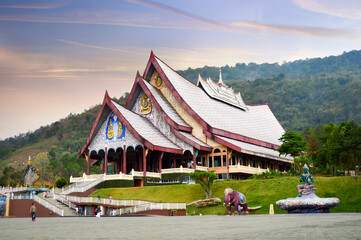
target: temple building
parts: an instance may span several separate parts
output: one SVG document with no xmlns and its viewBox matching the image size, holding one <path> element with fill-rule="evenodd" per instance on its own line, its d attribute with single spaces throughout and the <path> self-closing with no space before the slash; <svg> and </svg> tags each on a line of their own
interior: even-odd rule
<svg viewBox="0 0 361 240">
<path fill-rule="evenodd" d="M 87 139 L 77 157 L 85 157 L 88 163 L 87 174 L 89 176 L 91 164 L 99 167 L 104 175 L 109 175 L 109 179 L 120 179 L 131 181 L 134 186 L 141 186 L 146 185 L 145 181 L 154 182 L 165 182 L 179 179 L 194 171 L 214 171 L 220 179 L 243 179 L 255 174 L 273 170 L 285 171 L 290 169 L 293 158 L 286 156 L 280 156 L 276 150 L 281 144 L 279 140 L 284 130 L 267 104 L 263 105 L 246 105 L 239 93 L 235 94 L 231 87 L 225 85 L 220 71 L 218 83 L 213 82 L 210 78 L 204 80 L 200 75 L 196 85 L 187 80 L 151 52 L 150 57 L 142 76 L 138 72 L 125 107 L 112 100 L 106 91 L 103 103 Z"/>
</svg>

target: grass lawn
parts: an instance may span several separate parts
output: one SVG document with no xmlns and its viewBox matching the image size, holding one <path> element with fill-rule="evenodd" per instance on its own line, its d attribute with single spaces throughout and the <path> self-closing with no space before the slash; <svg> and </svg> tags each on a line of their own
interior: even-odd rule
<svg viewBox="0 0 361 240">
<path fill-rule="evenodd" d="M 288 213 L 276 206 L 275 202 L 279 200 L 298 196 L 296 187 L 299 182 L 299 177 L 284 177 L 282 178 L 263 180 L 244 180 L 240 181 L 232 180 L 215 181 L 213 188 L 213 197 L 221 198 L 222 202 L 224 199 L 223 195 L 224 189 L 229 187 L 243 193 L 246 197 L 250 207 L 259 206 L 263 207 L 256 211 L 251 211 L 250 214 L 268 214 L 270 204 L 274 204 L 275 213 Z M 91 196 L 97 197 L 99 193 L 103 197 L 109 197 L 110 194 L 113 199 L 136 199 L 160 202 L 184 202 L 188 203 L 205 198 L 202 188 L 198 183 L 193 185 L 181 185 L 159 186 L 140 187 L 124 188 L 114 188 L 100 189 Z M 354 177 L 345 176 L 341 177 L 319 177 L 317 176 L 313 185 L 317 189 L 315 194 L 322 198 L 335 197 L 340 198 L 340 205 L 334 208 L 331 208 L 330 212 L 361 212 L 361 177 L 356 181 Z M 225 215 L 226 210 L 221 203 L 213 206 L 201 207 L 189 206 L 186 213 L 200 215 L 198 214 L 209 215 L 216 214 Z"/>
</svg>

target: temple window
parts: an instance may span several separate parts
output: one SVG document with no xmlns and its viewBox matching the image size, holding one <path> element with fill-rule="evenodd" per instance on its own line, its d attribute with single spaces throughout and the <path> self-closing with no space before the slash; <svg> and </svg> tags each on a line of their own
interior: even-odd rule
<svg viewBox="0 0 361 240">
<path fill-rule="evenodd" d="M 212 157 L 210 155 L 209 159 L 209 163 L 208 167 L 212 167 Z"/>
<path fill-rule="evenodd" d="M 223 155 L 223 166 L 226 166 L 226 155 Z"/>
<path fill-rule="evenodd" d="M 220 167 L 221 165 L 221 156 L 214 156 L 214 167 Z"/>
<path fill-rule="evenodd" d="M 232 156 L 232 165 L 236 165 L 236 156 Z"/>
</svg>

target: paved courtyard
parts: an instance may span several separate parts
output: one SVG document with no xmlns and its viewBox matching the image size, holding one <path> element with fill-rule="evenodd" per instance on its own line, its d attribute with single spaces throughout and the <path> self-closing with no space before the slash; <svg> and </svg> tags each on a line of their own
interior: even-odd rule
<svg viewBox="0 0 361 240">
<path fill-rule="evenodd" d="M 31 222 L 31 218 L 22 218 L 0 219 L 0 239 L 304 239 L 328 239 L 361 239 L 361 214 L 310 214 L 306 215 L 261 215 L 229 217 L 225 216 L 197 216 L 175 217 L 103 217 L 99 219 L 92 217 L 38 218 L 36 222 Z"/>
</svg>

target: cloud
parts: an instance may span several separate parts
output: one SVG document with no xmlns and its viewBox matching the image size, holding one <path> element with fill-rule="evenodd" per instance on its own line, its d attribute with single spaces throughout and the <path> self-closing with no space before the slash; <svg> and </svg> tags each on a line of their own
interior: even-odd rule
<svg viewBox="0 0 361 240">
<path fill-rule="evenodd" d="M 298 34 L 317 37 L 343 37 L 347 36 L 354 35 L 354 32 L 346 29 L 336 29 L 320 27 L 300 26 L 275 25 L 271 24 L 265 24 L 256 22 L 246 21 L 237 21 L 232 23 L 235 26 L 253 29 L 266 30 L 270 30 L 284 33 L 293 34 Z"/>
<path fill-rule="evenodd" d="M 118 71 L 124 71 L 127 69 L 123 66 L 119 66 L 121 67 L 109 68 L 101 69 L 97 69 L 79 68 L 72 68 L 54 69 L 50 69 L 41 71 L 41 72 L 48 73 L 58 73 L 75 72 L 101 72 Z"/>
<path fill-rule="evenodd" d="M 51 2 L 52 3 L 36 4 L 32 4 L 14 5 L 0 5 L 0 8 L 5 8 L 22 9 L 37 9 L 39 10 L 52 9 L 61 7 L 65 5 L 65 3 L 61 3 Z"/>
<path fill-rule="evenodd" d="M 22 22 L 41 23 L 53 23 L 76 24 L 82 24 L 105 25 L 118 26 L 133 27 L 144 28 L 165 29 L 191 29 L 191 27 L 182 26 L 173 24 L 174 25 L 158 24 L 147 24 L 132 22 L 137 20 L 135 18 L 131 19 L 121 19 L 114 17 L 115 18 L 106 17 L 99 19 L 90 13 L 88 16 L 84 17 L 75 16 L 67 17 L 54 17 L 34 15 L 0 15 L 0 21 Z M 149 20 L 145 21 L 146 22 L 151 22 Z"/>
<path fill-rule="evenodd" d="M 228 31 L 236 31 L 235 29 L 228 25 L 223 24 L 194 14 L 186 12 L 177 8 L 172 7 L 168 5 L 163 4 L 149 0 L 145 1 L 146 0 L 128 0 L 128 2 L 139 4 L 153 8 L 162 10 L 163 11 L 175 14 L 189 19 L 209 25 L 221 28 Z"/>
<path fill-rule="evenodd" d="M 361 20 L 361 2 L 358 0 L 355 1 L 351 0 L 345 0 L 341 1 L 337 0 L 293 0 L 294 3 L 299 7 L 309 11 L 321 13 L 329 15 L 334 16 L 353 19 L 357 20 Z"/>
<path fill-rule="evenodd" d="M 119 49 L 112 48 L 99 46 L 89 44 L 73 41 L 66 40 L 62 39 L 57 39 L 57 41 L 65 43 L 72 45 L 84 47 L 96 49 L 107 50 L 115 52 L 117 52 L 129 54 L 136 54 L 145 55 L 145 53 L 141 52 L 132 51 Z"/>
</svg>

